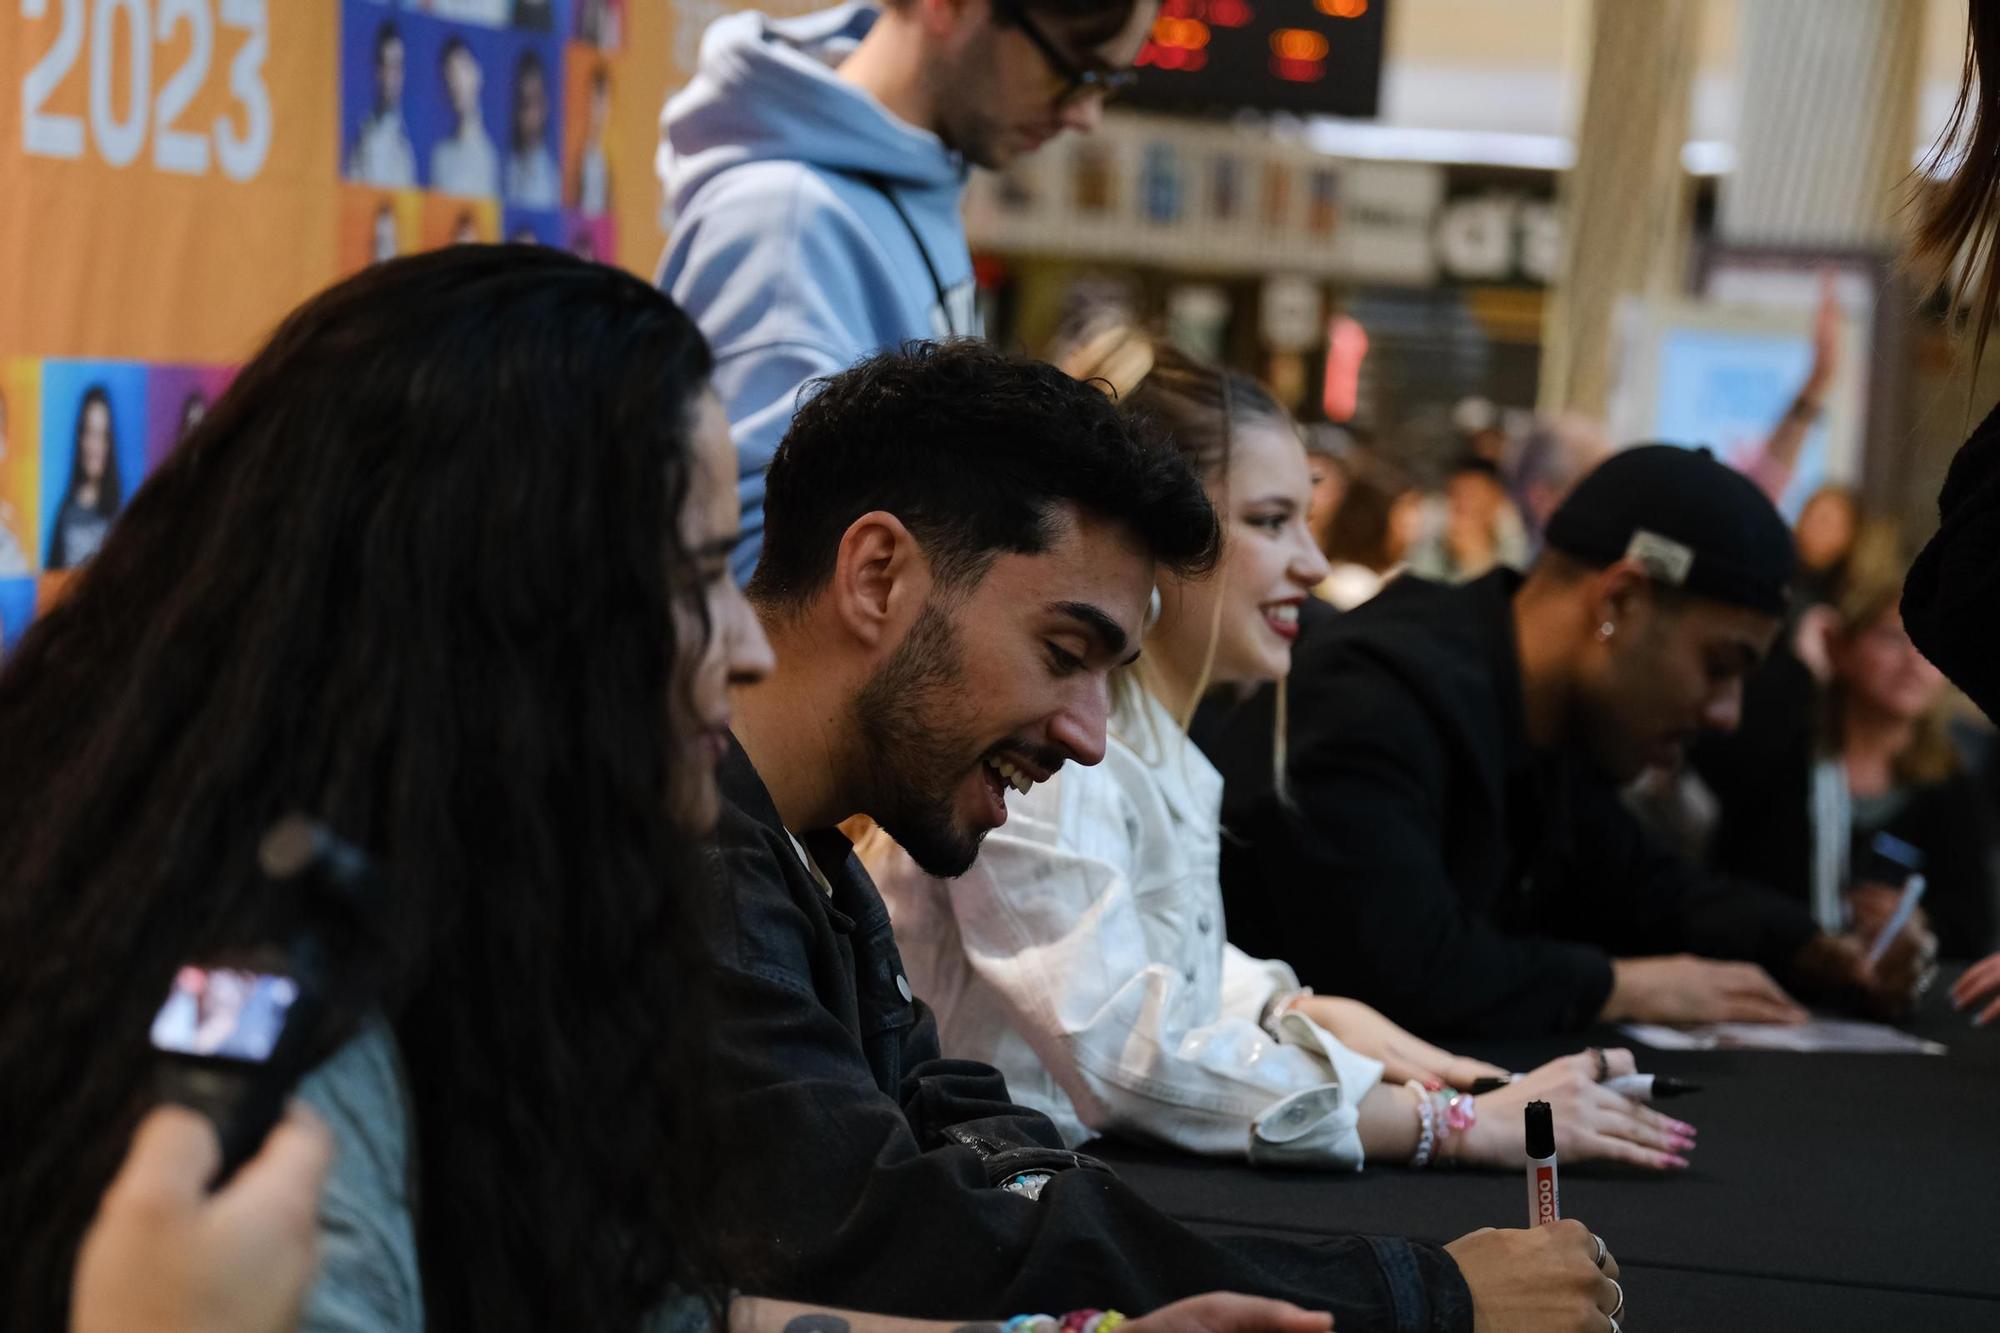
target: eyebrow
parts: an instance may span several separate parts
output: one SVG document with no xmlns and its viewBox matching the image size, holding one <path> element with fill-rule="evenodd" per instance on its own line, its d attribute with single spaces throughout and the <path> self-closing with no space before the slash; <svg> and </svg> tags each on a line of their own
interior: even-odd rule
<svg viewBox="0 0 2000 1333">
<path fill-rule="evenodd" d="M 1049 613 L 1071 619 L 1079 623 L 1095 637 L 1108 655 L 1119 658 L 1125 654 L 1129 641 L 1126 633 L 1111 617 L 1094 605 L 1085 602 L 1065 601 L 1048 604 L 1046 609 Z M 1122 660 L 1119 665 L 1128 665 L 1139 657 L 1136 650 Z"/>
</svg>

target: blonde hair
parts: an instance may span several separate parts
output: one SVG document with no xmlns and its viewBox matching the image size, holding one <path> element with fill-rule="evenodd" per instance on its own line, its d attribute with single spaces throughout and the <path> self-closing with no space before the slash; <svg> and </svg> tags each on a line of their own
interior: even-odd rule
<svg viewBox="0 0 2000 1333">
<path fill-rule="evenodd" d="M 1834 632 L 1842 641 L 1851 642 L 1899 607 L 1907 560 L 1902 557 L 1906 547 L 1897 526 L 1886 520 L 1869 521 L 1854 545 L 1847 575 L 1833 605 L 1837 622 Z M 1958 774 L 1962 764 L 1948 732 L 1949 698 L 1942 691 L 1938 700 L 1916 721 L 1909 744 L 1892 760 L 1891 771 L 1897 783 L 1915 786 L 1934 785 Z M 1848 690 L 1837 670 L 1822 691 L 1821 750 L 1826 757 L 1837 759 L 1844 751 L 1844 716 Z"/>
<path fill-rule="evenodd" d="M 1120 313 L 1108 312 L 1089 316 L 1058 336 L 1049 359 L 1074 378 L 1099 385 L 1125 411 L 1142 416 L 1161 426 L 1210 490 L 1226 497 L 1232 435 L 1246 421 L 1271 420 L 1297 432 L 1292 417 L 1263 384 L 1240 372 L 1206 363 L 1151 335 Z M 1175 722 L 1185 738 L 1198 705 L 1210 686 L 1220 638 L 1223 599 L 1216 598 L 1203 660 L 1187 705 Z M 1276 682 L 1276 724 L 1273 745 L 1274 776 L 1281 798 L 1286 794 L 1285 681 Z M 1131 669 L 1122 669 L 1112 677 L 1114 709 L 1130 712 L 1135 685 Z M 1227 558 L 1227 546 L 1212 576 L 1220 577 Z"/>
</svg>

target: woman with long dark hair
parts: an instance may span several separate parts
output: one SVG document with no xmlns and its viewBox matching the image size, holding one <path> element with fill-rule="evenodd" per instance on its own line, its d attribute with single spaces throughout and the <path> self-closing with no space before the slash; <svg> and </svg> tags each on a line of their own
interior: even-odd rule
<svg viewBox="0 0 2000 1333">
<path fill-rule="evenodd" d="M 710 355 L 692 322 L 642 280 L 545 250 L 464 247 L 372 268 L 297 312 L 139 495 L 73 592 L 26 635 L 0 681 L 0 1110 L 9 1167 L 0 1179 L 0 1303 L 12 1328 L 59 1328 L 77 1241 L 149 1100 L 147 1024 L 181 962 L 266 938 L 254 843 L 281 812 L 307 809 L 378 857 L 387 875 L 387 1003 L 319 1077 L 388 1067 L 407 1102 L 406 1126 L 350 1117 L 342 1084 L 317 1101 L 343 1145 L 327 1205 L 335 1219 L 372 1157 L 407 1151 L 408 1237 L 423 1322 L 440 1329 L 632 1328 L 692 1271 L 674 1239 L 695 1237 L 704 1194 L 689 1162 L 700 1137 L 687 1095 L 700 1084 L 679 889 L 698 868 L 690 835 L 713 824 L 711 765 L 729 678 L 761 674 L 769 652 L 728 576 L 711 506 L 685 503 L 708 470 L 726 492 L 734 469 L 720 412 L 705 390 Z M 322 1287 L 397 1257 L 397 1222 L 357 1212 L 326 1236 Z M 363 1306 L 395 1286 L 363 1274 Z"/>
<path fill-rule="evenodd" d="M 57 570 L 76 568 L 98 552 L 123 502 L 123 487 L 116 449 L 115 428 L 108 391 L 101 385 L 91 385 L 84 393 L 77 412 L 69 474 L 50 537 L 46 569 Z"/>
</svg>

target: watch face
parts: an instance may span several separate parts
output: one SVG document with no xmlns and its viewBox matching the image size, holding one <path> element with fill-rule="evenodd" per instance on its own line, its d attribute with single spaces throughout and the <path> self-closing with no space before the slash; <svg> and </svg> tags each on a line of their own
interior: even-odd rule
<svg viewBox="0 0 2000 1333">
<path fill-rule="evenodd" d="M 177 971 L 168 996 L 153 1020 L 149 1038 L 156 1049 L 175 1054 L 262 1063 L 269 1060 L 284 1029 L 286 1018 L 299 993 L 296 982 L 291 977 L 234 968 L 185 965 Z"/>
</svg>

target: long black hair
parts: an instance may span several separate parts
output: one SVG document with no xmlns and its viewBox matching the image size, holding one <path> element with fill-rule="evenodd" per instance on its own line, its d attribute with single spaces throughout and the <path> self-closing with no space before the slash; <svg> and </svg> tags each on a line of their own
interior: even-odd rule
<svg viewBox="0 0 2000 1333">
<path fill-rule="evenodd" d="M 690 319 L 642 280 L 544 248 L 463 246 L 370 268 L 295 312 L 137 497 L 68 598 L 26 634 L 0 683 L 0 1144 L 0 1304 L 13 1328 L 62 1328 L 75 1246 L 147 1100 L 147 1024 L 180 961 L 258 939 L 257 834 L 279 813 L 304 808 L 381 858 L 390 888 L 391 1022 L 410 1080 L 418 1152 L 418 1246 L 429 1327 L 446 1330 L 628 1329 L 680 1277 L 703 1196 L 695 1170 L 693 983 L 680 907 L 697 858 L 668 813 L 677 706 L 675 613 L 699 592 L 676 525 L 688 488 L 690 423 L 711 359 Z"/>
</svg>

